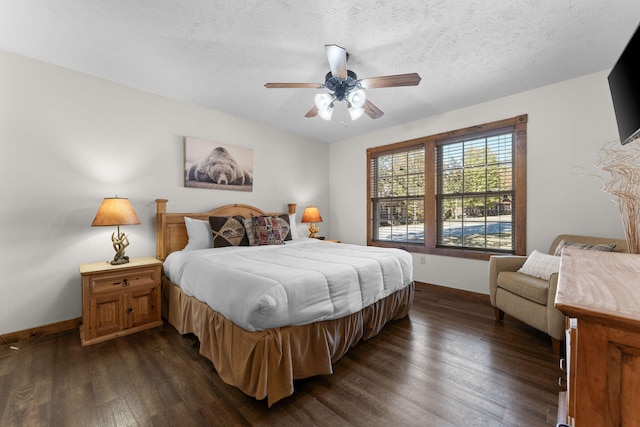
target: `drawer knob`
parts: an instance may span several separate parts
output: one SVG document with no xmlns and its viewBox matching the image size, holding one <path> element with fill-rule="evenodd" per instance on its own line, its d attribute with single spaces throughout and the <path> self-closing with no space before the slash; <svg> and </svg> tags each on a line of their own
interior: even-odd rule
<svg viewBox="0 0 640 427">
<path fill-rule="evenodd" d="M 128 308 L 126 311 L 127 314 L 130 314 L 133 310 L 133 308 Z"/>
<path fill-rule="evenodd" d="M 125 278 L 121 281 L 123 282 L 113 282 L 113 285 L 121 285 L 122 287 L 126 287 L 130 285 L 130 284 L 126 278 Z"/>
</svg>

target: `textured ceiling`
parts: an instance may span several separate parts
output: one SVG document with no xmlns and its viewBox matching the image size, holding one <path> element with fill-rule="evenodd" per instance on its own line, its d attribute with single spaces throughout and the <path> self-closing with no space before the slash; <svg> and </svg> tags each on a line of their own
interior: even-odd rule
<svg viewBox="0 0 640 427">
<path fill-rule="evenodd" d="M 353 1 L 291 0 L 164 0 L 0 0 L 0 49 L 55 64 L 168 97 L 210 107 L 317 140 L 333 142 L 612 67 L 640 20 L 640 0 L 493 0 L 473 1 L 451 0 Z M 349 51 L 348 67 L 361 78 L 415 72 L 423 79 L 419 86 L 367 90 L 368 98 L 386 114 L 376 121 L 365 116 L 352 123 L 343 108 L 337 107 L 331 122 L 303 116 L 312 106 L 315 89 L 265 89 L 265 82 L 323 82 L 328 69 L 323 45 L 336 43 Z"/>
</svg>

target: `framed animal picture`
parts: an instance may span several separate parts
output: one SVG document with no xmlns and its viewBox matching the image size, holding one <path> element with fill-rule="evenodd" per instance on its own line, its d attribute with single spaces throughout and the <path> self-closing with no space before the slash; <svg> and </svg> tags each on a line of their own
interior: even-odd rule
<svg viewBox="0 0 640 427">
<path fill-rule="evenodd" d="M 185 187 L 241 191 L 253 192 L 253 149 L 239 147 L 191 137 L 185 137 L 184 144 L 184 182 Z"/>
</svg>

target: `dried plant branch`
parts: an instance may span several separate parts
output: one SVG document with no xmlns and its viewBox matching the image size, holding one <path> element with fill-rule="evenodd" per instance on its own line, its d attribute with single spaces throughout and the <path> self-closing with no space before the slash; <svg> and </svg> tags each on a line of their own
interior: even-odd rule
<svg viewBox="0 0 640 427">
<path fill-rule="evenodd" d="M 629 253 L 640 254 L 640 146 L 634 144 L 623 146 L 616 142 L 611 142 L 601 148 L 599 161 L 595 164 L 598 168 L 607 173 L 608 176 L 603 179 L 603 189 L 616 197 L 617 199 L 628 247 Z"/>
</svg>

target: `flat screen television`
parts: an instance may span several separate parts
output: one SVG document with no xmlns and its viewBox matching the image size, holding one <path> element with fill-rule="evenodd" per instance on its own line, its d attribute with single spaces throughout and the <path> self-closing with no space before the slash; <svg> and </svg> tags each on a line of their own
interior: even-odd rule
<svg viewBox="0 0 640 427">
<path fill-rule="evenodd" d="M 620 57 L 612 69 L 608 77 L 609 85 L 613 102 L 620 140 L 623 145 L 640 138 L 640 25 L 625 48 Z"/>
</svg>

